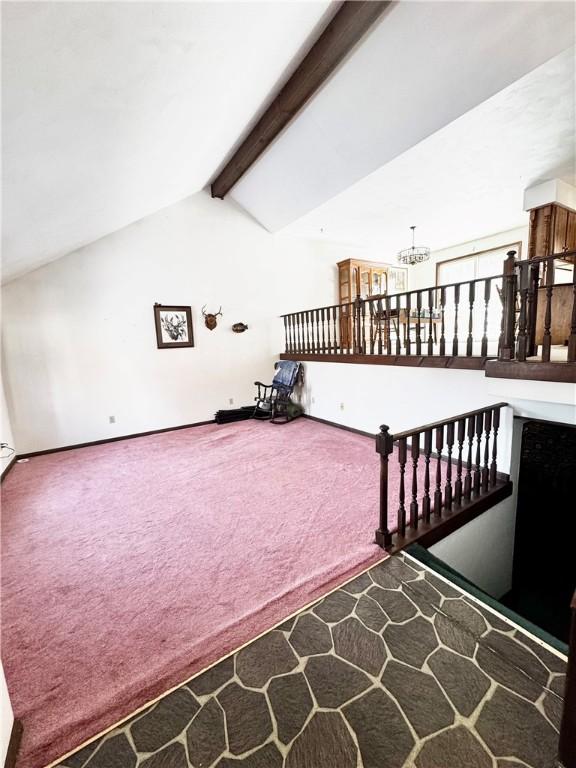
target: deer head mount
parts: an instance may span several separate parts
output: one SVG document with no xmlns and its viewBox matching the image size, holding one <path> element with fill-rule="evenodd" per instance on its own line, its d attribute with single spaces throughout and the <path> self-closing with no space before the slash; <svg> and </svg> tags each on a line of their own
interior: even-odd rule
<svg viewBox="0 0 576 768">
<path fill-rule="evenodd" d="M 205 304 L 202 308 L 202 313 L 205 319 L 205 323 L 206 327 L 210 330 L 214 330 L 217 325 L 217 317 L 222 315 L 221 306 L 218 312 L 214 314 L 205 312 Z"/>
</svg>

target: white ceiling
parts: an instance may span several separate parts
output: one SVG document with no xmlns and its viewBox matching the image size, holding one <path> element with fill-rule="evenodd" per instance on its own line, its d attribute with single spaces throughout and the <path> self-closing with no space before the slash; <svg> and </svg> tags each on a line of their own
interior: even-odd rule
<svg viewBox="0 0 576 768">
<path fill-rule="evenodd" d="M 535 180 L 553 175 L 573 180 L 574 73 L 569 54 L 524 77 L 574 42 L 574 4 L 566 2 L 404 2 L 394 6 L 234 189 L 231 196 L 268 229 L 317 236 L 348 242 L 377 242 L 394 248 L 406 245 L 407 226 L 418 223 L 420 236 L 434 248 L 519 223 L 522 189 Z M 205 187 L 301 58 L 338 5 L 330 2 L 3 2 L 3 280 L 10 279 L 151 214 Z"/>
<path fill-rule="evenodd" d="M 417 240 L 436 249 L 526 224 L 529 218 L 523 211 L 523 190 L 543 179 L 560 178 L 574 185 L 576 173 L 576 86 L 573 47 L 543 65 L 390 162 L 377 171 L 283 230 L 298 235 L 363 245 L 377 245 L 387 260 L 393 259 L 396 252 L 410 244 L 409 225 L 418 224 Z"/>
<path fill-rule="evenodd" d="M 3 74 L 3 274 L 5 280 L 52 260 L 173 203 L 203 188 L 297 61 L 336 8 L 325 2 L 188 2 L 2 2 Z"/>
<path fill-rule="evenodd" d="M 575 4 L 564 2 L 503 2 L 398 2 L 385 14 L 361 44 L 293 122 L 232 190 L 231 196 L 267 229 L 274 232 L 290 224 L 373 172 L 573 44 Z M 419 170 L 413 180 L 418 185 Z"/>
</svg>

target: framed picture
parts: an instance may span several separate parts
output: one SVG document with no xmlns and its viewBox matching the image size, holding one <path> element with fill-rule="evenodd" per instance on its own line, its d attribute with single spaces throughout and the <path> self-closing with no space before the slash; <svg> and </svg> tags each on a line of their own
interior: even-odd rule
<svg viewBox="0 0 576 768">
<path fill-rule="evenodd" d="M 388 270 L 388 294 L 402 293 L 408 291 L 407 278 L 407 268 L 390 266 Z"/>
<path fill-rule="evenodd" d="M 191 310 L 191 306 L 171 306 L 155 304 L 154 310 L 157 344 L 158 348 L 169 348 L 190 347 L 194 347 Z"/>
</svg>

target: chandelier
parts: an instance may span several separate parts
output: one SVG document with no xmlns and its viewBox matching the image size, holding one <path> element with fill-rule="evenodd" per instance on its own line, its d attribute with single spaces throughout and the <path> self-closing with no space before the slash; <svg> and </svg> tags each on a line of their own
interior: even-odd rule
<svg viewBox="0 0 576 768">
<path fill-rule="evenodd" d="M 416 226 L 411 226 L 412 234 L 412 247 L 398 251 L 398 261 L 403 264 L 412 265 L 428 260 L 430 257 L 430 248 L 426 247 L 415 247 L 414 240 Z"/>
</svg>

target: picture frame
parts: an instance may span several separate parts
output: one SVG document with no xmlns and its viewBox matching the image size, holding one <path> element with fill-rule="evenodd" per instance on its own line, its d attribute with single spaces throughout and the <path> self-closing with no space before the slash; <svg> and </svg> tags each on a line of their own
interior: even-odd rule
<svg viewBox="0 0 576 768">
<path fill-rule="evenodd" d="M 390 266 L 388 270 L 388 294 L 404 293 L 408 291 L 408 269 L 404 267 L 400 267 Z"/>
<path fill-rule="evenodd" d="M 164 349 L 188 347 L 194 347 L 191 307 L 178 305 L 163 305 L 158 303 L 154 305 L 154 313 L 157 345 L 158 349 Z"/>
</svg>

